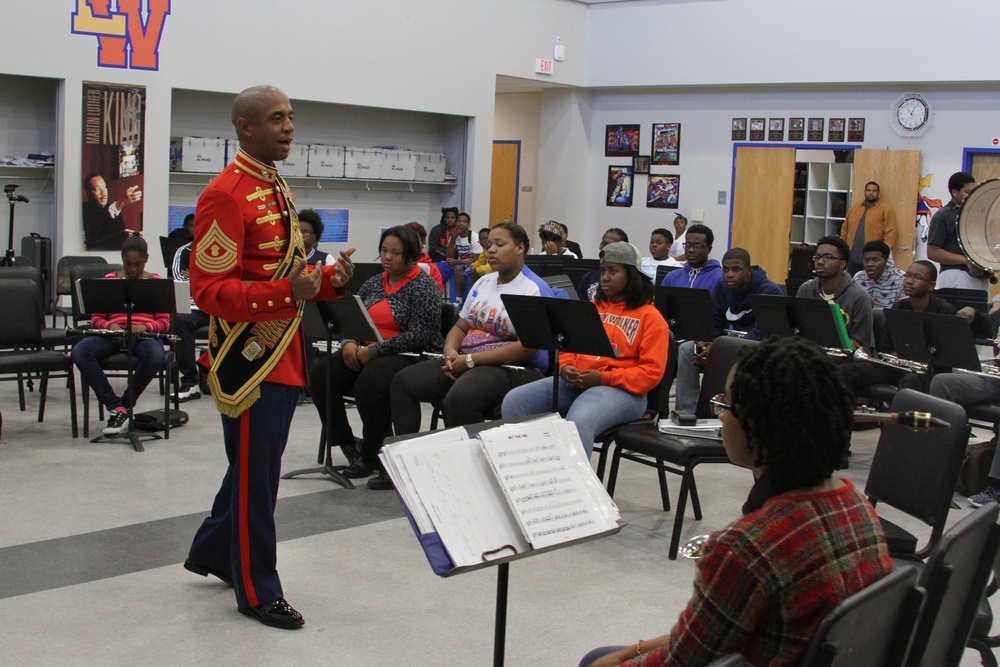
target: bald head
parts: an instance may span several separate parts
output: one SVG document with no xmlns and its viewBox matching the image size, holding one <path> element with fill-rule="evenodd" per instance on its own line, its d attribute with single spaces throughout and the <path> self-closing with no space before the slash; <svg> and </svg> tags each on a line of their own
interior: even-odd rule
<svg viewBox="0 0 1000 667">
<path fill-rule="evenodd" d="M 288 97 L 280 90 L 272 86 L 261 85 L 249 88 L 241 92 L 232 103 L 232 120 L 242 149 L 261 162 L 269 164 L 286 159 L 290 151 L 294 132 L 293 120 L 294 114 Z"/>
<path fill-rule="evenodd" d="M 287 97 L 279 88 L 268 85 L 260 85 L 248 88 L 238 94 L 232 105 L 231 121 L 235 127 L 241 117 L 252 121 L 262 113 L 277 100 L 289 101 Z"/>
</svg>

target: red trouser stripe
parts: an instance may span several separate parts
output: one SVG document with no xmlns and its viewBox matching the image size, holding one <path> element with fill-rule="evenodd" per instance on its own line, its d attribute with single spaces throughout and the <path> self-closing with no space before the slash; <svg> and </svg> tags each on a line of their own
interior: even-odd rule
<svg viewBox="0 0 1000 667">
<path fill-rule="evenodd" d="M 249 537 L 248 495 L 250 411 L 246 410 L 240 416 L 239 493 L 238 506 L 239 544 L 242 580 L 248 603 L 251 607 L 257 607 L 259 603 L 252 579 Z"/>
</svg>

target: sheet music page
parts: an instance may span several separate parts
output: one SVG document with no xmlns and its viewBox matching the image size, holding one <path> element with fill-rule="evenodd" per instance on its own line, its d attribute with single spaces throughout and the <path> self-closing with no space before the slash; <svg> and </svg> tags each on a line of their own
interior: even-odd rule
<svg viewBox="0 0 1000 667">
<path fill-rule="evenodd" d="M 496 476 L 505 492 L 509 504 L 533 547 L 542 548 L 611 530 L 617 526 L 618 512 L 587 460 L 575 426 L 557 417 L 548 418 L 517 424 L 510 424 L 480 432 L 479 436 Z"/>
<path fill-rule="evenodd" d="M 500 557 L 526 552 L 530 547 L 511 512 L 478 440 L 471 440 L 463 429 L 451 429 L 446 431 L 386 446 L 397 473 L 401 472 L 410 483 L 397 484 L 397 489 L 409 485 L 408 506 L 415 515 L 414 506 L 420 504 L 456 566 L 479 564 L 493 555 Z"/>
</svg>

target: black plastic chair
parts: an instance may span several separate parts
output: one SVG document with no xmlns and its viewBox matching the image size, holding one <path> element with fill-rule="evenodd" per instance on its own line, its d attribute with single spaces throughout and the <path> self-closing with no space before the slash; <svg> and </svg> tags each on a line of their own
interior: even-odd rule
<svg viewBox="0 0 1000 667">
<path fill-rule="evenodd" d="M 815 631 L 801 663 L 801 667 L 898 667 L 903 664 L 924 600 L 924 591 L 916 586 L 918 571 L 911 565 L 904 565 L 863 589 L 843 600 L 826 614 Z"/>
<path fill-rule="evenodd" d="M 69 255 L 58 259 L 56 266 L 56 304 L 53 308 L 52 317 L 52 327 L 56 327 L 56 319 L 58 315 L 62 315 L 64 320 L 64 326 L 67 325 L 72 315 L 72 306 L 58 305 L 59 298 L 71 296 L 73 285 L 70 274 L 71 268 L 77 265 L 96 264 L 107 265 L 107 260 L 103 257 L 98 255 L 76 256 Z"/>
<path fill-rule="evenodd" d="M 58 351 L 40 349 L 43 316 L 36 283 L 29 279 L 0 280 L 0 300 L 7 315 L 6 322 L 0 329 L 0 347 L 12 349 L 0 354 L 0 374 L 17 374 L 19 378 L 26 374 L 40 373 L 38 422 L 43 422 L 48 382 L 51 373 L 65 373 L 57 377 L 66 377 L 71 401 L 71 437 L 78 437 L 77 409 L 75 383 L 72 361 L 68 354 Z M 20 409 L 25 410 L 23 388 L 20 393 Z"/>
<path fill-rule="evenodd" d="M 917 585 L 927 591 L 926 603 L 917 625 L 909 655 L 906 662 L 907 667 L 958 667 L 965 650 L 979 606 L 984 594 L 1000 541 L 1000 528 L 997 524 L 998 504 L 991 503 L 976 510 L 944 533 L 924 565 Z"/>
<path fill-rule="evenodd" d="M 702 438 L 667 435 L 660 432 L 655 424 L 624 427 L 618 433 L 607 485 L 609 495 L 614 496 L 620 459 L 624 459 L 657 468 L 663 511 L 671 511 L 665 472 L 680 475 L 682 479 L 677 505 L 668 557 L 672 560 L 676 560 L 687 500 L 689 494 L 696 521 L 702 518 L 693 469 L 703 463 L 730 463 L 722 442 L 719 438 Z M 696 411 L 697 418 L 712 418 L 710 401 L 713 396 L 724 392 L 726 380 L 742 349 L 756 342 L 733 337 L 722 337 L 715 340 L 709 352 Z"/>
<path fill-rule="evenodd" d="M 943 532 L 970 432 L 964 410 L 956 404 L 905 388 L 897 393 L 891 404 L 891 412 L 924 411 L 951 424 L 948 428 L 932 428 L 919 430 L 896 424 L 884 424 L 872 461 L 865 492 L 872 504 L 884 503 L 920 520 L 931 527 L 931 534 L 925 545 L 918 550 L 918 537 L 880 516 L 890 551 L 894 556 L 922 560 L 931 552 Z"/>
<path fill-rule="evenodd" d="M 993 579 L 988 588 L 987 593 L 980 602 L 967 646 L 979 652 L 982 665 L 986 667 L 998 667 L 998 663 L 992 649 L 1000 647 L 1000 634 L 991 635 L 994 618 L 989 598 L 997 593 L 1000 579 L 1000 552 L 998 556 L 994 558 L 993 567 Z"/>
</svg>

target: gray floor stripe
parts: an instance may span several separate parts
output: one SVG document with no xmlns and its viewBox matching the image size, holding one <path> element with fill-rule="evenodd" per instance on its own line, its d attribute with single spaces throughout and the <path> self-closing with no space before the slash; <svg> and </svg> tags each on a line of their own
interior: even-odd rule
<svg viewBox="0 0 1000 667">
<path fill-rule="evenodd" d="M 197 513 L 73 536 L 8 547 L 0 549 L 0 599 L 83 583 L 183 562 L 195 531 L 208 513 Z M 355 491 L 333 490 L 301 495 L 280 499 L 276 511 L 276 522 L 279 542 L 397 518 L 403 514 L 395 493 L 371 491 L 363 487 L 364 479 Z"/>
</svg>

